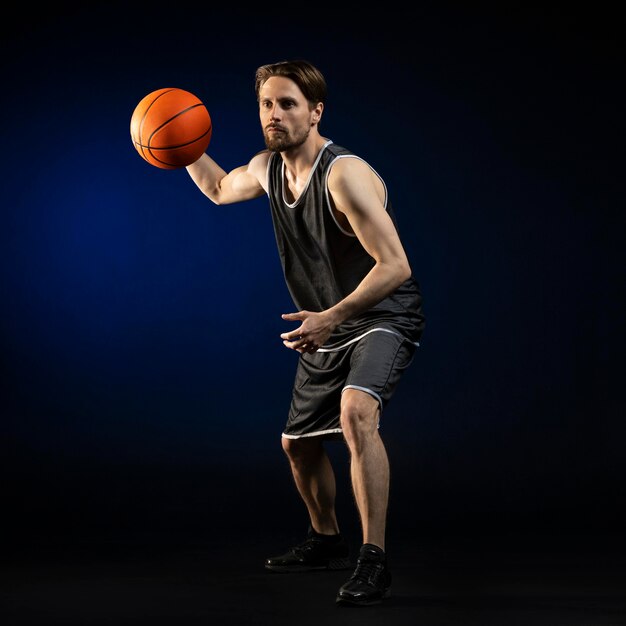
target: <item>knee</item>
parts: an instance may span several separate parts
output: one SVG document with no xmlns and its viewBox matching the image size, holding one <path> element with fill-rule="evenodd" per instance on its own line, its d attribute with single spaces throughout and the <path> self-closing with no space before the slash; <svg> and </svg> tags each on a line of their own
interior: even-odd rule
<svg viewBox="0 0 626 626">
<path fill-rule="evenodd" d="M 314 441 L 302 439 L 293 439 L 282 437 L 281 441 L 282 447 L 284 452 L 291 462 L 297 464 L 306 463 L 316 455 L 318 447 Z"/>
<path fill-rule="evenodd" d="M 282 448 L 285 454 L 289 457 L 296 456 L 297 454 L 298 445 L 297 440 L 291 439 L 282 436 L 281 442 Z"/>
<path fill-rule="evenodd" d="M 370 396 L 366 398 L 355 396 L 346 392 L 342 399 L 341 412 L 340 421 L 344 437 L 349 447 L 353 450 L 358 450 L 366 439 L 377 432 L 379 409 L 378 402 Z"/>
</svg>

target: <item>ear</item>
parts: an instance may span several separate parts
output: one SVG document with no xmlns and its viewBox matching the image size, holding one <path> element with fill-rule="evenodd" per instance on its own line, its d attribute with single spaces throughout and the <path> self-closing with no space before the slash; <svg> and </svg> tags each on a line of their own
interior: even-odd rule
<svg viewBox="0 0 626 626">
<path fill-rule="evenodd" d="M 324 105 L 322 102 L 318 102 L 312 110 L 312 124 L 319 124 L 319 123 L 321 119 L 324 107 Z"/>
</svg>

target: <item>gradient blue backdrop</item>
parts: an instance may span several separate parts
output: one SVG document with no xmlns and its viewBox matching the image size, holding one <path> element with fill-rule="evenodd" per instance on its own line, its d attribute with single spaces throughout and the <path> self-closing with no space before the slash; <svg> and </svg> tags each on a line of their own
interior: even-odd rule
<svg viewBox="0 0 626 626">
<path fill-rule="evenodd" d="M 192 91 L 204 101 L 215 124 L 209 152 L 226 170 L 243 163 L 263 145 L 253 88 L 254 71 L 259 64 L 295 57 L 313 60 L 326 75 L 330 93 L 320 132 L 366 158 L 386 179 L 413 270 L 423 289 L 427 325 L 421 348 L 382 421 L 382 432 L 392 458 L 391 522 L 399 526 L 471 523 L 548 528 L 618 527 L 624 522 L 623 379 L 623 91 L 616 74 L 623 60 L 613 16 L 507 9 L 500 12 L 418 3 L 415 17 L 392 5 L 385 14 L 291 15 L 285 5 L 253 10 L 178 7 L 145 9 L 96 3 L 83 10 L 58 6 L 54 15 L 32 15 L 3 27 L 1 271 L 2 423 L 8 499 L 15 527 L 33 532 L 182 528 L 248 523 L 264 505 L 287 526 L 304 520 L 280 446 L 297 354 L 284 348 L 278 335 L 288 327 L 279 314 L 294 310 L 283 282 L 266 199 L 218 208 L 201 195 L 185 171 L 162 171 L 143 162 L 130 143 L 129 120 L 138 100 L 156 88 L 175 86 Z M 340 484 L 341 507 L 351 504 L 346 480 Z M 342 450 L 336 450 L 342 481 L 348 468 Z"/>
</svg>

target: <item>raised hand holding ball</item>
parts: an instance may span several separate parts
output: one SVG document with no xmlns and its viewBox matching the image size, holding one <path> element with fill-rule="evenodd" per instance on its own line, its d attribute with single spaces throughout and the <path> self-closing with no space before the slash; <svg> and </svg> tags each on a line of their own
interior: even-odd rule
<svg viewBox="0 0 626 626">
<path fill-rule="evenodd" d="M 162 88 L 149 93 L 138 103 L 131 117 L 130 132 L 133 145 L 142 158 L 152 165 L 162 169 L 179 169 L 196 161 L 207 150 L 212 134 L 212 120 L 204 103 L 195 95 L 185 90 L 177 88 Z"/>
</svg>

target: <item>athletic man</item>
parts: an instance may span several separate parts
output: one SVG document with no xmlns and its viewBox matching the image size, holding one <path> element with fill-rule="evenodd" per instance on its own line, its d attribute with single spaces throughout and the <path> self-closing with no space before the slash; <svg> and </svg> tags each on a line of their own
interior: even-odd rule
<svg viewBox="0 0 626 626">
<path fill-rule="evenodd" d="M 297 326 L 280 335 L 285 346 L 300 353 L 293 389 L 292 403 L 281 440 L 298 490 L 308 510 L 310 521 L 306 540 L 284 554 L 266 559 L 266 569 L 285 572 L 350 568 L 348 545 L 340 531 L 335 512 L 335 476 L 323 442 L 341 438 L 349 449 L 352 488 L 362 527 L 362 542 L 354 572 L 338 592 L 336 602 L 363 605 L 378 603 L 390 594 L 391 578 L 385 556 L 385 532 L 389 486 L 389 466 L 386 451 L 378 431 L 381 412 L 388 403 L 405 368 L 410 364 L 424 328 L 420 292 L 399 237 L 384 181 L 368 163 L 319 133 L 326 97 L 326 81 L 317 67 L 299 59 L 261 66 L 256 73 L 256 92 L 266 147 L 247 163 L 227 173 L 206 154 L 186 169 L 201 191 L 216 204 L 237 203 L 267 194 L 286 283 L 297 311 L 281 316 Z"/>
</svg>

